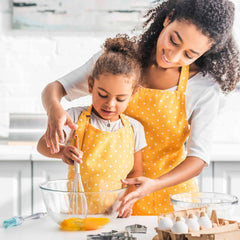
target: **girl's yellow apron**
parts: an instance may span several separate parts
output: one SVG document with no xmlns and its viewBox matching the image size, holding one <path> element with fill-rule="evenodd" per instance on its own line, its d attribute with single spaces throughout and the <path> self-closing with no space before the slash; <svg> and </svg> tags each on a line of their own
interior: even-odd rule
<svg viewBox="0 0 240 240">
<path fill-rule="evenodd" d="M 88 110 L 83 112 L 80 116 L 77 123 L 78 127 L 74 134 L 78 136 L 80 149 L 82 145 L 81 151 L 83 151 L 83 162 L 80 166 L 80 171 L 84 189 L 87 192 L 93 192 L 113 190 L 123 188 L 120 179 L 126 178 L 127 174 L 132 170 L 134 163 L 134 151 L 135 141 L 133 129 L 130 123 L 123 114 L 119 116 L 123 124 L 123 127 L 113 132 L 108 132 L 97 129 L 90 124 L 89 121 L 92 109 L 91 105 Z M 97 194 L 88 199 L 88 210 L 93 214 L 94 212 L 98 213 L 102 212 L 100 208 L 105 209 L 107 204 L 109 206 L 113 203 L 111 199 L 106 199 L 102 203 L 100 198 L 103 194 L 96 195 Z M 69 165 L 68 179 L 74 179 L 74 167 Z M 74 145 L 73 140 L 72 141 L 71 145 Z"/>
<path fill-rule="evenodd" d="M 144 176 L 151 178 L 156 178 L 168 172 L 173 169 L 182 162 L 185 158 L 184 144 L 189 134 L 188 122 L 186 112 L 186 95 L 185 95 L 188 78 L 189 69 L 187 65 L 186 67 L 182 67 L 178 88 L 177 91 L 160 90 L 145 88 L 140 88 L 129 104 L 125 113 L 141 122 L 144 127 L 148 146 L 143 151 L 143 160 Z M 185 182 L 150 194 L 136 202 L 133 209 L 133 215 L 157 215 L 161 213 L 172 212 L 173 208 L 170 201 L 170 196 L 177 193 L 185 192 L 198 191 L 198 187 L 194 178 Z"/>
</svg>

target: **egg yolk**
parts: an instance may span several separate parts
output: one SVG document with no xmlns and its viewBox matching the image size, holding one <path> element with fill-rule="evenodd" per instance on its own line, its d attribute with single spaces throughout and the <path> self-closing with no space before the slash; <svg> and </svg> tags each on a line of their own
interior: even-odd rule
<svg viewBox="0 0 240 240">
<path fill-rule="evenodd" d="M 105 225 L 109 223 L 109 218 L 93 218 L 90 217 L 88 218 L 83 219 L 79 218 L 72 218 L 66 219 L 61 222 L 60 227 L 61 230 L 72 231 L 81 231 L 96 230 Z"/>
</svg>

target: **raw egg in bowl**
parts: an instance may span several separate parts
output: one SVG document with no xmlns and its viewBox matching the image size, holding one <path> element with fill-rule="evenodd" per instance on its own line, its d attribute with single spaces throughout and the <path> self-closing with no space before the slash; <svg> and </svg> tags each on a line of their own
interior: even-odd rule
<svg viewBox="0 0 240 240">
<path fill-rule="evenodd" d="M 75 231 L 79 231 L 96 230 L 106 225 L 118 216 L 117 210 L 120 205 L 122 196 L 126 193 L 126 188 L 122 188 L 120 181 L 118 182 L 111 182 L 103 180 L 96 184 L 97 188 L 89 187 L 85 183 L 85 192 L 80 192 L 72 191 L 73 180 L 63 179 L 65 180 L 54 180 L 41 184 L 40 187 L 45 205 L 49 216 L 58 224 L 62 230 Z"/>
</svg>

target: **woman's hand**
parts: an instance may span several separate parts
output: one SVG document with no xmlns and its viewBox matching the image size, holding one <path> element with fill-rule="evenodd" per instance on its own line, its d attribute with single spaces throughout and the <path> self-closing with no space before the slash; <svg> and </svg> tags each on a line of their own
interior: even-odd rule
<svg viewBox="0 0 240 240">
<path fill-rule="evenodd" d="M 123 197 L 122 202 L 118 210 L 119 210 L 119 216 L 123 215 L 126 210 L 124 209 L 131 209 L 135 202 L 148 194 L 158 190 L 158 184 L 157 180 L 144 177 L 138 177 L 134 178 L 131 178 L 123 180 L 121 180 L 123 184 L 132 185 L 134 185 L 138 188 L 136 190 L 131 192 L 125 196 Z"/>
<path fill-rule="evenodd" d="M 64 141 L 63 125 L 67 125 L 73 130 L 77 129 L 77 125 L 73 123 L 72 119 L 69 115 L 63 108 L 60 104 L 56 104 L 52 107 L 48 113 L 48 124 L 45 136 L 47 147 L 49 147 L 51 151 L 51 153 L 55 153 L 59 152 L 59 143 L 63 143 Z"/>
<path fill-rule="evenodd" d="M 132 209 L 133 205 L 128 205 L 128 207 L 127 209 L 124 205 L 124 207 L 121 212 L 121 214 L 119 211 L 118 217 L 121 218 L 126 218 L 130 217 L 132 213 Z M 136 189 L 135 185 L 129 185 L 125 191 L 123 196 L 120 198 L 122 199 L 130 193 L 136 190 Z M 125 185 L 124 183 L 122 187 L 126 187 L 126 183 Z"/>
<path fill-rule="evenodd" d="M 132 206 L 128 208 L 124 208 L 122 212 L 121 213 L 120 215 L 120 211 L 118 217 L 121 218 L 127 218 L 131 216 L 132 214 Z"/>
<path fill-rule="evenodd" d="M 61 151 L 60 149 L 62 161 L 70 165 L 73 165 L 75 160 L 77 162 L 80 164 L 82 163 L 82 160 L 83 152 L 78 150 L 76 147 L 69 145 L 65 146 L 61 146 Z"/>
</svg>

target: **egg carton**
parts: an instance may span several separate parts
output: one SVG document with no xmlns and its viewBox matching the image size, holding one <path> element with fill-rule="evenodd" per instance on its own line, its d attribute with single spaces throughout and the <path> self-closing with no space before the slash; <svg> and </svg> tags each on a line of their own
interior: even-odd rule
<svg viewBox="0 0 240 240">
<path fill-rule="evenodd" d="M 176 234 L 168 230 L 160 230 L 157 228 L 155 228 L 157 235 L 152 240 L 240 240 L 240 224 L 236 221 L 229 220 L 218 218 L 215 210 L 213 210 L 210 218 L 212 222 L 213 226 L 211 229 L 204 229 L 197 231 L 193 232 L 189 232 L 186 234 Z M 158 216 L 158 222 L 164 217 L 168 217 L 172 219 L 172 220 L 177 217 L 182 217 L 184 218 L 191 214 L 197 215 L 199 212 L 203 212 L 207 213 L 207 207 L 198 208 L 176 211 L 170 213 L 162 214 Z"/>
</svg>

